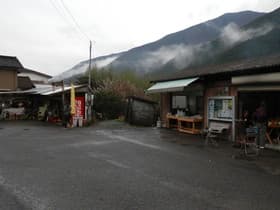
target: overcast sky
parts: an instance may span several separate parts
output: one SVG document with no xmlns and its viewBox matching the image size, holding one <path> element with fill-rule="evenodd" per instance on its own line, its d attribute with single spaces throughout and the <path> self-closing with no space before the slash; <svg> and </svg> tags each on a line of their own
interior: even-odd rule
<svg viewBox="0 0 280 210">
<path fill-rule="evenodd" d="M 210 0 L 212 1 L 194 0 L 101 0 L 0 0 L 0 55 L 6 55 L 17 56 L 25 67 L 50 74 L 55 75 L 69 69 L 80 61 L 88 59 L 88 40 L 83 33 L 94 41 L 94 56 L 99 56 L 124 51 L 143 44 L 154 41 L 170 33 L 175 32 L 196 24 L 216 17 L 228 12 L 235 12 L 249 10 L 265 12 L 269 12 L 280 6 L 279 0 L 236 0 L 232 1 L 222 0 Z M 79 29 L 63 6 L 63 2 L 70 11 L 83 32 L 79 32 Z"/>
</svg>

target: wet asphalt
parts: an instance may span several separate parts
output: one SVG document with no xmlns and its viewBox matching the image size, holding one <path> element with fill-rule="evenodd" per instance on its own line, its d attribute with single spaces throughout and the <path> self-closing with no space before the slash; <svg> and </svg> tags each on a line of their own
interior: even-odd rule
<svg viewBox="0 0 280 210">
<path fill-rule="evenodd" d="M 0 122 L 0 209 L 57 209 L 61 210 L 112 209 L 128 210 L 139 209 L 179 209 L 236 209 L 240 210 L 245 209 L 280 209 L 280 170 L 269 165 L 269 161 L 280 162 L 280 154 L 268 153 L 256 160 L 237 158 L 240 150 L 232 148 L 230 144 L 222 144 L 217 148 L 203 146 L 203 140 L 199 137 L 192 136 L 164 129 L 131 126 L 115 121 L 98 123 L 92 127 L 68 129 L 39 122 Z"/>
</svg>

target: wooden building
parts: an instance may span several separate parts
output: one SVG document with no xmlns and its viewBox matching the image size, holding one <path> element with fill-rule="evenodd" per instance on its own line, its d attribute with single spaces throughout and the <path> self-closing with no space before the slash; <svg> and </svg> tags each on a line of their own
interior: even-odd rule
<svg viewBox="0 0 280 210">
<path fill-rule="evenodd" d="M 18 87 L 18 80 L 17 76 L 21 69 L 23 69 L 23 67 L 22 65 L 16 57 L 0 55 L 0 91 L 13 91 L 17 89 Z"/>
<path fill-rule="evenodd" d="M 83 123 L 77 123 L 74 125 L 89 124 L 93 119 L 93 95 L 92 90 L 88 88 L 88 85 L 76 85 L 72 87 L 61 82 L 61 84 L 57 86 L 52 84 L 48 84 L 48 80 L 52 77 L 47 74 L 24 68 L 16 57 L 6 56 L 0 56 L 0 120 L 10 120 L 27 119 L 31 120 L 33 119 L 46 120 L 47 117 L 49 121 L 57 122 L 63 120 L 64 106 L 70 104 L 70 90 L 73 89 L 76 94 L 74 100 L 76 110 L 74 116 Z"/>
<path fill-rule="evenodd" d="M 230 140 L 236 140 L 236 121 L 241 118 L 244 111 L 249 111 L 250 117 L 262 100 L 265 102 L 268 112 L 268 135 L 271 129 L 269 125 L 280 125 L 280 55 L 275 55 L 225 64 L 217 66 L 210 66 L 202 68 L 192 69 L 187 69 L 167 77 L 159 78 L 153 81 L 154 85 L 146 91 L 149 93 L 159 93 L 161 97 L 160 106 L 160 114 L 161 120 L 166 127 L 170 126 L 170 122 L 180 127 L 179 118 L 192 118 L 201 117 L 203 124 L 200 128 L 207 128 L 212 121 L 227 124 L 229 124 L 230 134 Z M 280 138 L 275 130 L 273 138 L 266 137 L 272 144 L 274 137 Z"/>
<path fill-rule="evenodd" d="M 127 98 L 126 110 L 125 117 L 126 122 L 127 122 L 133 125 L 150 126 L 155 125 L 157 118 L 157 109 L 158 105 L 156 102 L 149 100 L 133 96 Z"/>
</svg>

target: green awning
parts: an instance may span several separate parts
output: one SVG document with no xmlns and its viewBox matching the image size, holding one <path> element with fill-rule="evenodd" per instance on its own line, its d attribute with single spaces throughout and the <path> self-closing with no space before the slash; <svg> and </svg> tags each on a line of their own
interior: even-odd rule
<svg viewBox="0 0 280 210">
<path fill-rule="evenodd" d="M 146 92 L 149 93 L 154 93 L 171 92 L 178 92 L 183 91 L 186 86 L 190 85 L 190 84 L 198 79 L 198 77 L 194 78 L 184 79 L 170 81 L 158 82 L 148 89 L 147 90 Z"/>
</svg>

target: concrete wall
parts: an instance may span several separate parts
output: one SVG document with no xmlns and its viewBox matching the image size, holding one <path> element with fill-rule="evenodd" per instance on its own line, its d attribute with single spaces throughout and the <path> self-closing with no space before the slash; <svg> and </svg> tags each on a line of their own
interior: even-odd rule
<svg viewBox="0 0 280 210">
<path fill-rule="evenodd" d="M 0 68 L 0 90 L 16 90 L 17 88 L 17 71 L 15 70 L 1 70 Z"/>
</svg>

